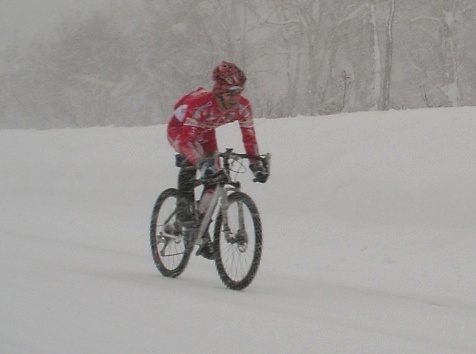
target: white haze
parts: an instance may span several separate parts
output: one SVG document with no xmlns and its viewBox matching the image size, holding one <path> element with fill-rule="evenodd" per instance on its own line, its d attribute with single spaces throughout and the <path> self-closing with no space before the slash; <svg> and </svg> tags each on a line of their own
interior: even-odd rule
<svg viewBox="0 0 476 354">
<path fill-rule="evenodd" d="M 227 290 L 217 276 L 213 262 L 194 256 L 184 274 L 178 279 L 163 278 L 154 267 L 149 248 L 149 216 L 159 191 L 175 185 L 177 170 L 173 164 L 173 152 L 165 140 L 165 126 L 48 130 L 0 130 L 1 167 L 0 190 L 0 353 L 418 353 L 476 353 L 476 218 L 476 108 L 460 108 L 349 114 L 321 117 L 299 117 L 275 120 L 256 119 L 256 127 L 262 152 L 272 152 L 272 177 L 266 185 L 252 184 L 250 173 L 242 176 L 243 188 L 258 204 L 264 226 L 264 253 L 258 274 L 251 286 L 242 292 Z M 219 130 L 219 145 L 242 151 L 237 125 L 230 125 Z"/>
<path fill-rule="evenodd" d="M 19 42 L 35 38 L 45 38 L 50 37 L 55 29 L 59 29 L 59 24 L 64 23 L 67 18 L 78 22 L 95 11 L 105 9 L 113 3 L 108 0 L 83 0 L 79 1 L 75 0 L 1 0 L 0 3 L 1 8 L 0 13 L 0 50 L 6 46 L 18 41 Z"/>
</svg>

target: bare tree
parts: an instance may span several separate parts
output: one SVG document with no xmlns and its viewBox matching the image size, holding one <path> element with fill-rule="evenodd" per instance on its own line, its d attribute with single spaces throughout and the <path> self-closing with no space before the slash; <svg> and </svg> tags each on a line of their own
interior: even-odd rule
<svg viewBox="0 0 476 354">
<path fill-rule="evenodd" d="M 415 66 L 425 77 L 422 85 L 428 101 L 439 101 L 436 106 L 460 106 L 464 104 L 461 85 L 461 77 L 462 65 L 464 61 L 462 49 L 467 45 L 461 38 L 460 32 L 464 31 L 466 24 L 465 17 L 469 13 L 474 15 L 475 1 L 459 0 L 433 0 L 430 6 L 426 7 L 427 14 L 414 18 L 411 22 L 412 28 L 420 32 L 424 40 L 423 45 L 426 50 L 419 49 L 415 51 L 412 60 Z"/>
<path fill-rule="evenodd" d="M 457 9 L 454 1 L 445 0 L 441 0 L 436 9 L 439 26 L 439 38 L 441 49 L 443 79 L 443 83 L 441 89 L 445 94 L 451 106 L 460 106 L 462 103 L 459 85 L 457 50 L 456 28 L 457 16 Z"/>
<path fill-rule="evenodd" d="M 320 114 L 373 109 L 386 110 L 391 107 L 454 106 L 475 103 L 476 57 L 476 4 L 474 0 L 399 0 L 363 0 L 351 2 L 328 0 L 244 0 L 240 1 L 198 0 L 145 0 L 130 2 L 111 1 L 112 12 L 94 14 L 77 22 L 69 18 L 48 43 L 39 41 L 19 44 L 2 53 L 0 109 L 2 127 L 13 124 L 9 116 L 15 117 L 15 126 L 64 126 L 153 124 L 166 121 L 178 96 L 197 86 L 210 85 L 210 71 L 219 60 L 231 60 L 244 68 L 249 77 L 246 94 L 252 100 L 256 115 L 264 117 L 276 117 Z"/>
<path fill-rule="evenodd" d="M 393 63 L 393 26 L 395 15 L 395 0 L 390 0 L 390 6 L 389 13 L 387 21 L 386 30 L 386 44 L 385 61 L 383 82 L 382 89 L 382 100 L 381 109 L 385 111 L 389 109 L 390 105 L 391 76 Z"/>
<path fill-rule="evenodd" d="M 381 52 L 379 42 L 377 19 L 376 10 L 376 0 L 373 0 L 368 3 L 369 13 L 369 21 L 371 25 L 370 47 L 371 49 L 373 66 L 372 64 L 373 82 L 371 86 L 370 91 L 371 110 L 380 110 L 379 103 L 381 95 L 381 77 L 382 71 L 381 56 Z"/>
</svg>

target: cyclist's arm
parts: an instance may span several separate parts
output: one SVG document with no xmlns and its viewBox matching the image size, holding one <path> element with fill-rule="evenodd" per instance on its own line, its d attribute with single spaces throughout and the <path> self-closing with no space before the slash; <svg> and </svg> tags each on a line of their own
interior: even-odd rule
<svg viewBox="0 0 476 354">
<path fill-rule="evenodd" d="M 259 149 L 256 135 L 254 127 L 253 118 L 250 104 L 247 102 L 243 107 L 241 116 L 239 120 L 240 130 L 241 128 L 242 139 L 244 147 L 246 153 L 252 155 L 259 155 Z M 254 161 L 254 159 L 250 159 L 250 163 Z"/>
</svg>

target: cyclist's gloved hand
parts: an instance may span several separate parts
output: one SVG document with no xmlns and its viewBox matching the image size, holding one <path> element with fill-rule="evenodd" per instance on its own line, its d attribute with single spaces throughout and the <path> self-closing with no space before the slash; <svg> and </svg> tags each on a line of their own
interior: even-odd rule
<svg viewBox="0 0 476 354">
<path fill-rule="evenodd" d="M 253 181 L 255 182 L 264 183 L 266 182 L 269 176 L 268 172 L 261 161 L 255 161 L 251 163 L 250 163 L 249 167 L 255 177 Z"/>
</svg>

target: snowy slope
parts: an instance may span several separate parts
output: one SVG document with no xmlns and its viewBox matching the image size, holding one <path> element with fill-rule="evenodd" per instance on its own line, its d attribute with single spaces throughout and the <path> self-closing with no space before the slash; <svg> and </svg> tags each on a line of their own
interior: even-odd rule
<svg viewBox="0 0 476 354">
<path fill-rule="evenodd" d="M 362 113 L 322 117 L 301 117 L 273 120 L 257 119 L 256 126 L 262 151 L 273 153 L 271 180 L 265 185 L 252 184 L 250 175 L 243 176 L 244 190 L 255 198 L 264 222 L 265 242 L 261 267 L 251 287 L 239 293 L 223 287 L 211 262 L 194 256 L 184 274 L 179 279 L 164 279 L 154 267 L 149 251 L 148 224 L 152 206 L 159 191 L 175 184 L 177 170 L 173 165 L 173 152 L 165 140 L 165 127 L 68 129 L 44 131 L 26 130 L 0 130 L 1 166 L 0 193 L 0 352 L 5 353 L 291 353 L 476 353 L 476 261 L 474 256 L 476 247 L 476 108 L 464 108 Z M 219 129 L 219 146 L 242 150 L 237 125 Z"/>
</svg>

